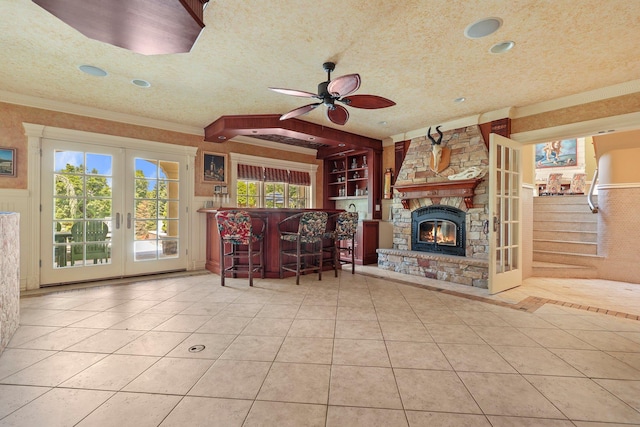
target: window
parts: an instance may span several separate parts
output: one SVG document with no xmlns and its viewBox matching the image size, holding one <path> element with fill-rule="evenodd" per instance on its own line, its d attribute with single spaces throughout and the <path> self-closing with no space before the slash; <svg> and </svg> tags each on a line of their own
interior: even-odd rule
<svg viewBox="0 0 640 427">
<path fill-rule="evenodd" d="M 314 182 L 317 165 L 267 159 L 250 156 L 236 154 L 231 156 L 232 176 L 232 182 L 235 181 L 236 206 L 250 208 L 312 208 L 313 181 Z"/>
</svg>

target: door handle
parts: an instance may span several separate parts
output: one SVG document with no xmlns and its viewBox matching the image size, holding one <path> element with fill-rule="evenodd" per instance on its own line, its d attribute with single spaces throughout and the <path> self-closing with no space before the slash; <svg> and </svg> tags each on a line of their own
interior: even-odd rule
<svg viewBox="0 0 640 427">
<path fill-rule="evenodd" d="M 118 229 L 120 228 L 120 213 L 116 213 L 116 222 L 115 226 L 117 230 Z"/>
<path fill-rule="evenodd" d="M 498 229 L 500 222 L 499 218 L 496 216 L 494 216 L 493 219 L 493 231 L 496 232 L 498 231 Z"/>
<path fill-rule="evenodd" d="M 131 229 L 131 213 L 127 213 L 127 229 Z"/>
</svg>

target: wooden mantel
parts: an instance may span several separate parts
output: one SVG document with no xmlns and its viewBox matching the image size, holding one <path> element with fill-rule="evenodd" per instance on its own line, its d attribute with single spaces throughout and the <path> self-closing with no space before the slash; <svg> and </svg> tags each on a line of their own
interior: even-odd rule
<svg viewBox="0 0 640 427">
<path fill-rule="evenodd" d="M 464 180 L 451 180 L 435 182 L 414 184 L 405 184 L 395 185 L 394 189 L 400 193 L 402 204 L 405 209 L 409 209 L 409 200 L 421 198 L 431 198 L 434 204 L 439 204 L 442 197 L 463 197 L 467 209 L 473 208 L 473 198 L 475 189 L 483 178 L 475 178 Z"/>
</svg>

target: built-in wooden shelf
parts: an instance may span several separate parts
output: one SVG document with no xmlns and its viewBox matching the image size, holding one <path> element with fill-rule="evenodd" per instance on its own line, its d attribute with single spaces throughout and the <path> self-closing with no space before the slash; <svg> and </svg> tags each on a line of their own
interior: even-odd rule
<svg viewBox="0 0 640 427">
<path fill-rule="evenodd" d="M 475 178 L 464 180 L 451 180 L 435 182 L 414 184 L 395 184 L 394 189 L 399 192 L 403 207 L 409 210 L 409 204 L 411 199 L 426 198 L 431 198 L 434 204 L 439 204 L 442 197 L 463 197 L 467 209 L 473 208 L 473 198 L 477 185 L 481 182 L 483 178 Z"/>
</svg>

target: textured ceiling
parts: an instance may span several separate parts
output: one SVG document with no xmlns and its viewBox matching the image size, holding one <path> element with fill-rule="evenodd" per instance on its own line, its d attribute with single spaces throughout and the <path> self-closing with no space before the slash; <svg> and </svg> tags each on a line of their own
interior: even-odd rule
<svg viewBox="0 0 640 427">
<path fill-rule="evenodd" d="M 204 12 L 205 28 L 190 53 L 146 56 L 87 38 L 29 0 L 0 0 L 0 90 L 203 128 L 223 115 L 280 114 L 309 103 L 308 99 L 282 95 L 268 90 L 269 85 L 313 92 L 326 76 L 321 64 L 327 60 L 338 63 L 332 77 L 359 72 L 363 82 L 357 94 L 376 94 L 395 101 L 398 105 L 377 111 L 349 108 L 350 120 L 343 128 L 329 123 L 321 107 L 300 118 L 311 122 L 379 139 L 457 118 L 514 106 L 518 107 L 638 79 L 640 75 L 640 0 L 405 0 L 393 3 L 387 0 L 211 0 Z M 466 26 L 480 19 L 493 16 L 504 20 L 501 30 L 483 39 L 471 40 L 462 35 Z M 84 74 L 76 68 L 84 63 L 104 68 L 110 75 L 100 78 Z M 516 44 L 512 51 L 499 55 L 487 52 L 493 44 L 513 39 Z M 144 89 L 130 84 L 133 78 L 148 80 L 152 87 Z M 456 104 L 454 98 L 465 97 L 468 101 Z"/>
</svg>

